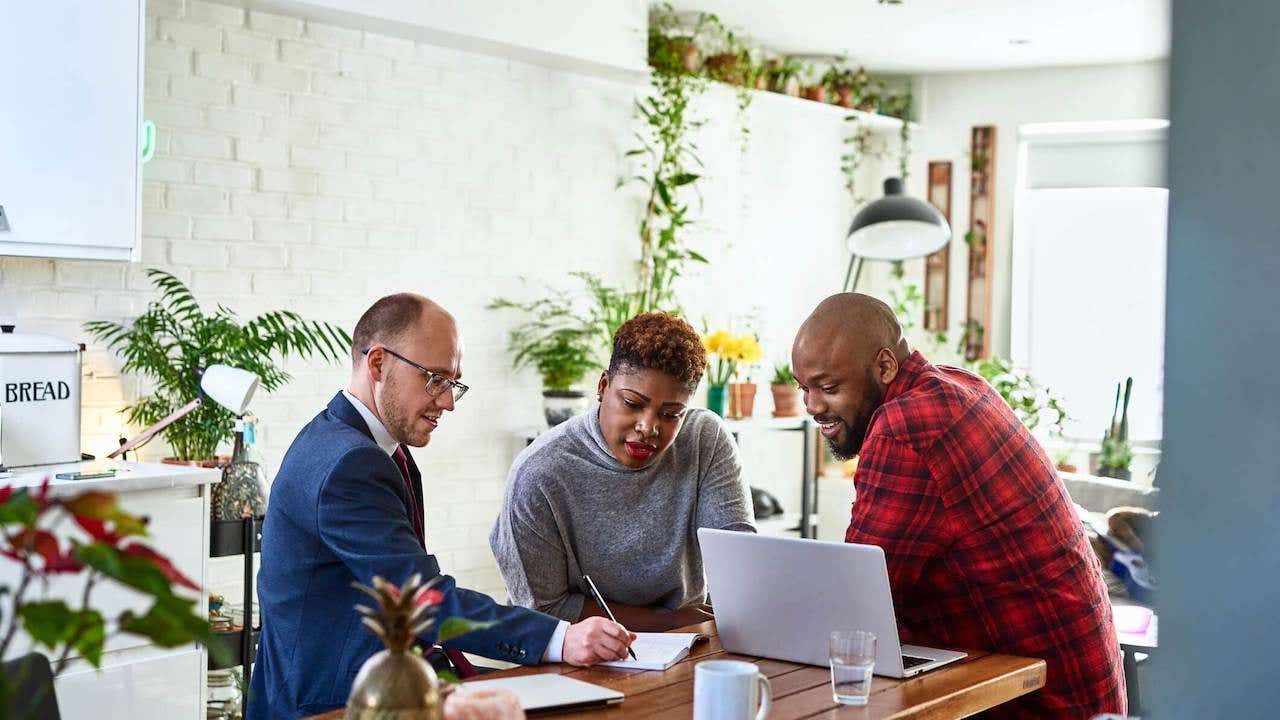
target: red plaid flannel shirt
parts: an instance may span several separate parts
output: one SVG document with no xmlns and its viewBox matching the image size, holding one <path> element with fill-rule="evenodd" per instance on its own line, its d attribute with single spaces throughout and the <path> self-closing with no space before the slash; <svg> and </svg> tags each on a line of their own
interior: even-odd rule
<svg viewBox="0 0 1280 720">
<path fill-rule="evenodd" d="M 905 643 L 990 651 L 1046 659 L 1046 685 L 1042 690 L 991 711 L 991 717 L 1088 718 L 1097 713 L 1127 711 L 1121 655 L 1101 571 L 1064 487 L 1047 455 L 1002 399 L 982 378 L 956 368 L 932 366 L 917 351 L 905 360 L 870 423 L 854 479 L 857 495 L 845 541 L 877 545 L 885 550 L 900 632 Z"/>
</svg>

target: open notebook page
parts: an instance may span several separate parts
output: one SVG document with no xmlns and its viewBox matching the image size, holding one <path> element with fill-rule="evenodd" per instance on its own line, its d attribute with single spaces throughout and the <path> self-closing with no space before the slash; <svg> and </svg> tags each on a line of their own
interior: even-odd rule
<svg viewBox="0 0 1280 720">
<path fill-rule="evenodd" d="M 607 667 L 653 670 L 665 670 L 687 656 L 693 644 L 703 636 L 697 633 L 643 633 L 637 633 L 637 638 L 630 648 L 636 653 L 637 660 L 627 659 L 602 664 Z"/>
</svg>

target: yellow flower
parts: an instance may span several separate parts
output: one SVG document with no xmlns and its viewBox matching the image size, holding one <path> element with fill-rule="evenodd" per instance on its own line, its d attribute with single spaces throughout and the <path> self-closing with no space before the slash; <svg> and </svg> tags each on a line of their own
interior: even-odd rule
<svg viewBox="0 0 1280 720">
<path fill-rule="evenodd" d="M 718 330 L 703 338 L 704 346 L 708 353 L 723 354 L 724 345 L 731 337 L 727 331 L 723 330 Z"/>
<path fill-rule="evenodd" d="M 757 340 L 753 335 L 743 335 L 738 338 L 737 355 L 736 359 L 745 364 L 752 365 L 759 362 L 762 358 L 762 351 Z"/>
</svg>

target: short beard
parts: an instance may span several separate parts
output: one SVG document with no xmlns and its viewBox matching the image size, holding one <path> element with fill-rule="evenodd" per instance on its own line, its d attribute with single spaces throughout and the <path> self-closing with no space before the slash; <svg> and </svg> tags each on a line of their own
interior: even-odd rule
<svg viewBox="0 0 1280 720">
<path fill-rule="evenodd" d="M 842 460 L 847 460 L 859 455 L 870 424 L 871 417 L 883 402 L 884 388 L 872 380 L 869 397 L 858 409 L 851 423 L 846 423 L 846 436 L 844 442 L 838 444 L 835 438 L 828 438 L 828 447 L 836 458 Z"/>
<path fill-rule="evenodd" d="M 415 447 L 420 447 L 426 443 L 416 444 L 412 436 L 414 417 L 410 417 L 408 411 L 400 402 L 402 390 L 397 380 L 389 377 L 388 381 L 384 384 L 381 396 L 382 420 L 389 435 L 399 444 L 405 444 Z"/>
</svg>

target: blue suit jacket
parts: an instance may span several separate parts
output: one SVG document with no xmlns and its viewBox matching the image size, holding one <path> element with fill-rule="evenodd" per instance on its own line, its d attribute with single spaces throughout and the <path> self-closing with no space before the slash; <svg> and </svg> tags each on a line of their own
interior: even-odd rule
<svg viewBox="0 0 1280 720">
<path fill-rule="evenodd" d="M 437 560 L 419 545 L 410 513 L 419 512 L 393 459 L 379 448 L 355 407 L 340 393 L 299 434 L 287 452 L 273 484 L 263 527 L 261 565 L 256 582 L 263 629 L 250 687 L 249 719 L 297 718 L 345 706 L 354 677 L 365 660 L 383 648 L 381 641 L 363 626 L 353 606 L 368 599 L 350 586 L 354 580 L 368 585 L 375 574 L 399 585 L 416 572 L 426 580 L 441 574 Z M 555 618 L 523 608 L 499 605 L 487 595 L 456 587 L 453 578 L 445 576 L 437 586 L 446 595 L 437 617 L 463 616 L 471 619 L 501 621 L 500 626 L 451 640 L 447 647 L 525 665 L 539 662 L 558 622 Z M 410 457 L 410 474 L 421 498 L 421 476 Z"/>
</svg>

